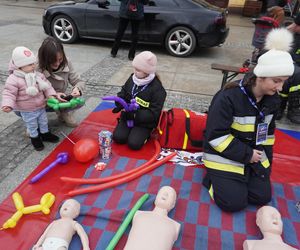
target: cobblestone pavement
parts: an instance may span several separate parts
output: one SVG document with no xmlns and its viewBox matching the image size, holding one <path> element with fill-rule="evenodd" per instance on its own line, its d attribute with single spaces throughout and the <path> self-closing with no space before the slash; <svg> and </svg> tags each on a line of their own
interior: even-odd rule
<svg viewBox="0 0 300 250">
<path fill-rule="evenodd" d="M 32 147 L 30 142 L 27 137 L 26 139 L 24 126 L 22 120 L 19 119 L 0 133 L 0 183 L 16 168 L 18 167 L 20 163 L 32 153 Z M 126 63 L 127 59 L 113 59 L 109 57 L 105 57 L 102 61 L 91 68 L 81 76 L 87 83 L 85 94 L 86 99 L 93 97 L 99 97 L 99 101 L 102 96 L 111 95 L 115 95 L 120 89 L 120 87 L 108 85 L 104 85 L 110 77 L 120 68 Z M 207 111 L 211 98 L 211 96 L 181 93 L 173 91 L 167 90 L 168 93 L 165 105 L 166 109 L 173 107 L 182 107 L 198 111 Z M 0 84 L 4 84 L 9 73 L 0 71 Z M 50 124 L 50 126 L 53 132 L 58 134 L 61 129 L 58 123 Z M 70 132 L 72 129 L 65 128 L 66 132 Z M 53 149 L 56 145 L 51 145 Z"/>
</svg>

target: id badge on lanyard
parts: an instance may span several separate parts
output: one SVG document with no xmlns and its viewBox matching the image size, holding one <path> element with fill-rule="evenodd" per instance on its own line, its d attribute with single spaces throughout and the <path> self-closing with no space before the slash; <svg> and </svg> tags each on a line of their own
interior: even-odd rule
<svg viewBox="0 0 300 250">
<path fill-rule="evenodd" d="M 266 142 L 268 133 L 268 123 L 264 122 L 263 123 L 259 123 L 257 126 L 256 141 L 256 145 L 259 145 L 265 142 Z"/>
</svg>

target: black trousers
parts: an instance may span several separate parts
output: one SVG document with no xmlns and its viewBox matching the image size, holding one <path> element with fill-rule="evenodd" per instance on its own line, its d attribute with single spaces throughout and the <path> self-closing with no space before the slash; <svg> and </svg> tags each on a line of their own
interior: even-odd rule
<svg viewBox="0 0 300 250">
<path fill-rule="evenodd" d="M 213 194 L 213 198 L 217 206 L 219 206 L 223 210 L 229 212 L 234 212 L 239 211 L 247 207 L 249 203 L 256 205 L 264 205 L 268 203 L 271 199 L 272 194 L 271 189 L 270 176 L 258 176 L 252 169 L 248 169 L 249 171 L 247 174 L 247 181 L 241 181 L 237 179 L 226 178 L 218 175 L 207 173 L 203 181 L 203 185 L 209 189 L 209 191 L 212 186 Z"/>
<path fill-rule="evenodd" d="M 138 41 L 138 34 L 140 22 L 140 20 L 136 20 L 123 18 L 120 18 L 117 32 L 113 46 L 111 52 L 111 54 L 116 55 L 120 46 L 122 38 L 127 27 L 129 22 L 131 22 L 131 45 L 128 56 L 133 58 L 135 55 L 135 53 Z"/>
<path fill-rule="evenodd" d="M 130 148 L 134 150 L 138 150 L 145 144 L 146 140 L 150 137 L 152 130 L 152 129 L 142 127 L 134 126 L 133 128 L 129 128 L 124 120 L 120 119 L 113 133 L 113 140 L 116 142 L 120 144 L 125 144 L 127 143 Z"/>
</svg>

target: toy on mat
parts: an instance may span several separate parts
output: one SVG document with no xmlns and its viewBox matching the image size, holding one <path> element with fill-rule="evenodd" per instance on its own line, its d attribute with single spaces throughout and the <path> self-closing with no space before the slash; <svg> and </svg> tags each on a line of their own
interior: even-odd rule
<svg viewBox="0 0 300 250">
<path fill-rule="evenodd" d="M 70 243 L 74 234 L 78 232 L 80 239 L 83 246 L 83 250 L 89 250 L 89 240 L 87 235 L 82 226 L 78 222 L 74 220 L 80 213 L 80 203 L 73 199 L 67 199 L 63 204 L 60 210 L 60 214 L 61 218 L 54 221 L 49 225 L 36 243 L 33 248 L 34 250 L 61 249 L 68 249 Z"/>
<path fill-rule="evenodd" d="M 106 163 L 102 162 L 97 162 L 99 163 L 96 163 L 94 167 L 97 171 L 101 171 L 105 169 L 106 167 Z"/>
<path fill-rule="evenodd" d="M 68 192 L 68 195 L 72 196 L 87 193 L 105 190 L 105 189 L 109 188 L 114 187 L 121 184 L 126 183 L 139 177 L 157 168 L 171 159 L 176 155 L 176 152 L 172 153 L 161 160 L 148 165 L 141 169 L 140 168 L 136 171 L 131 174 L 121 178 L 113 180 L 113 181 L 97 185 L 74 190 Z"/>
<path fill-rule="evenodd" d="M 125 219 L 120 226 L 117 231 L 113 238 L 111 240 L 109 244 L 106 249 L 107 250 L 113 250 L 124 233 L 128 226 L 131 222 L 133 217 L 137 211 L 146 201 L 149 197 L 149 194 L 144 194 L 136 203 L 133 208 L 132 208 L 128 214 Z"/>
<path fill-rule="evenodd" d="M 264 238 L 261 240 L 248 240 L 244 241 L 243 245 L 243 249 L 246 250 L 297 250 L 283 242 L 281 236 L 283 229 L 283 224 L 280 213 L 276 208 L 269 206 L 264 206 L 257 210 L 256 217 L 256 223 L 260 230 Z"/>
<path fill-rule="evenodd" d="M 45 175 L 53 168 L 58 164 L 66 164 L 69 160 L 69 156 L 67 152 L 63 152 L 58 154 L 56 160 L 49 165 L 43 170 L 33 177 L 30 181 L 30 183 L 34 183 L 41 179 L 44 175 Z"/>
<path fill-rule="evenodd" d="M 132 221 L 132 225 L 124 250 L 141 250 L 139 249 L 148 250 L 158 249 L 161 250 L 168 250 L 172 249 L 173 245 L 177 239 L 179 234 L 180 228 L 180 224 L 172 219 L 168 217 L 168 212 L 175 207 L 176 199 L 176 191 L 172 187 L 168 186 L 162 186 L 159 191 L 154 202 L 155 206 L 153 211 L 137 211 L 134 216 Z"/>
<path fill-rule="evenodd" d="M 99 145 L 97 141 L 93 139 L 87 138 L 83 139 L 81 139 L 75 143 L 73 150 L 74 155 L 76 160 L 79 162 L 80 162 L 84 163 L 89 161 L 96 157 L 99 153 Z"/>
<path fill-rule="evenodd" d="M 137 168 L 134 168 L 126 172 L 120 173 L 122 174 L 117 174 L 110 176 L 102 178 L 88 178 L 90 179 L 82 178 L 77 178 L 65 177 L 61 177 L 61 180 L 65 182 L 73 183 L 78 184 L 96 184 L 110 182 L 130 175 L 141 170 L 147 166 L 155 162 L 158 157 L 159 153 L 160 155 L 161 148 L 159 143 L 156 139 L 154 142 L 155 146 L 155 152 L 154 154 L 149 161 L 146 162 Z"/>
<path fill-rule="evenodd" d="M 173 152 L 169 155 L 156 161 L 161 150 L 159 142 L 155 139 L 155 153 L 151 159 L 147 162 L 143 164 L 139 167 L 120 174 L 117 174 L 112 176 L 101 178 L 95 178 L 91 179 L 79 178 L 61 177 L 61 180 L 67 182 L 81 184 L 100 184 L 98 185 L 92 186 L 80 189 L 75 190 L 68 192 L 68 195 L 72 196 L 91 192 L 100 191 L 109 188 L 128 182 L 141 176 L 153 170 L 172 159 L 176 154 L 176 152 Z"/>
<path fill-rule="evenodd" d="M 3 224 L 2 229 L 13 228 L 14 228 L 19 220 L 24 214 L 28 214 L 36 212 L 42 212 L 45 214 L 49 214 L 50 212 L 50 208 L 53 204 L 55 200 L 55 196 L 49 192 L 43 195 L 40 201 L 40 204 L 26 207 L 24 205 L 23 200 L 20 194 L 16 192 L 12 194 L 12 196 L 14 204 L 17 210 L 14 215 Z"/>
<path fill-rule="evenodd" d="M 52 109 L 56 111 L 57 110 L 69 108 L 76 108 L 77 106 L 81 106 L 85 104 L 85 100 L 81 98 L 77 97 L 73 97 L 70 101 L 66 102 L 61 102 L 58 100 L 54 98 L 49 98 L 47 102 L 47 106 L 51 107 Z"/>
<path fill-rule="evenodd" d="M 111 100 L 117 102 L 122 105 L 125 111 L 127 112 L 131 112 L 135 111 L 139 108 L 139 104 L 138 103 L 137 104 L 135 99 L 131 99 L 130 104 L 129 104 L 123 99 L 119 97 L 115 96 L 108 96 L 101 98 L 104 100 Z M 131 128 L 134 126 L 134 121 L 132 120 L 127 120 L 127 125 L 130 129 Z"/>
</svg>

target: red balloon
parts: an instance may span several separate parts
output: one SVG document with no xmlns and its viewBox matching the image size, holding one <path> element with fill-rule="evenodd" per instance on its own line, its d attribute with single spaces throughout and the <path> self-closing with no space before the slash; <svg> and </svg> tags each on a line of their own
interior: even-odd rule
<svg viewBox="0 0 300 250">
<path fill-rule="evenodd" d="M 88 139 L 82 139 L 75 143 L 73 150 L 74 155 L 76 160 L 83 163 L 87 162 L 91 160 L 96 157 L 99 153 L 99 145 L 97 141 L 96 140 L 87 138 Z"/>
</svg>

